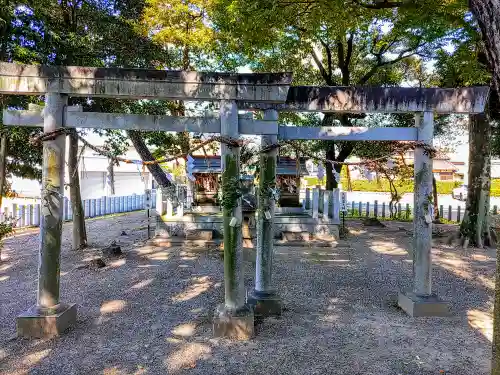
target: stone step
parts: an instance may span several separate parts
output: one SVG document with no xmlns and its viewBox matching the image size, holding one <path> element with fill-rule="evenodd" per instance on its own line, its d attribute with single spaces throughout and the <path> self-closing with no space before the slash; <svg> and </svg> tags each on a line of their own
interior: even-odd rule
<svg viewBox="0 0 500 375">
<path fill-rule="evenodd" d="M 203 240 L 188 240 L 181 237 L 173 237 L 169 238 L 155 238 L 150 241 L 151 245 L 159 247 L 181 247 L 185 248 L 189 250 L 198 249 L 204 249 L 209 250 L 218 249 L 223 250 L 224 246 L 223 239 Z M 243 239 L 242 244 L 243 248 L 255 248 L 256 242 L 249 239 Z"/>
<path fill-rule="evenodd" d="M 202 240 L 209 241 L 213 239 L 213 230 L 193 229 L 194 230 L 189 230 L 187 231 L 185 236 L 186 240 Z"/>
<path fill-rule="evenodd" d="M 327 233 L 322 234 L 318 233 L 319 234 L 314 234 L 314 238 L 315 240 L 332 242 L 333 241 L 337 242 L 339 238 L 330 234 L 325 234 Z"/>
<path fill-rule="evenodd" d="M 310 248 L 319 247 L 335 247 L 339 244 L 335 241 L 331 241 L 317 240 L 312 239 L 314 240 L 306 240 L 308 241 L 300 240 L 275 240 L 274 242 L 274 246 L 279 246 L 300 247 L 312 247 Z"/>
<path fill-rule="evenodd" d="M 212 250 L 216 249 L 223 250 L 224 248 L 223 240 L 187 240 L 181 237 L 172 237 L 170 238 L 159 238 L 153 239 L 149 242 L 154 246 L 161 247 L 182 247 L 188 250 Z M 334 240 L 330 241 L 314 239 L 308 240 L 288 240 L 274 239 L 273 245 L 279 247 L 283 247 L 287 246 L 292 247 L 317 247 L 322 248 L 326 247 L 333 248 L 341 246 L 348 246 L 348 244 L 343 241 Z M 256 249 L 256 240 L 244 239 L 242 243 L 243 248 L 252 249 Z"/>
<path fill-rule="evenodd" d="M 308 232 L 302 231 L 304 232 L 293 232 L 283 231 L 281 236 L 283 241 L 308 241 L 311 239 L 312 235 Z"/>
<path fill-rule="evenodd" d="M 151 240 L 150 244 L 157 247 L 182 247 L 188 249 L 193 249 L 191 248 L 200 249 L 210 249 L 217 248 L 221 245 L 219 240 L 190 240 L 180 237 L 172 237 L 170 238 L 156 238 Z"/>
</svg>

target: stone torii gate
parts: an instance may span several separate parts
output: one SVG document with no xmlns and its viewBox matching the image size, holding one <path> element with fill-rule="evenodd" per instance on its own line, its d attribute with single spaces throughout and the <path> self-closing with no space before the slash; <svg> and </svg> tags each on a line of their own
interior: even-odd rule
<svg viewBox="0 0 500 375">
<path fill-rule="evenodd" d="M 241 133 L 262 135 L 262 146 L 275 144 L 278 139 L 315 139 L 351 141 L 378 140 L 420 141 L 424 145 L 432 145 L 434 113 L 478 113 L 483 111 L 489 88 L 437 89 L 321 87 L 290 87 L 291 73 L 251 74 L 205 73 L 132 69 L 34 66 L 0 63 L 0 94 L 23 95 L 45 95 L 46 104 L 43 114 L 39 111 L 3 111 L 4 125 L 43 126 L 44 132 L 49 133 L 61 127 L 151 130 L 217 133 L 236 140 Z M 246 302 L 243 279 L 242 240 L 241 226 L 242 216 L 240 197 L 224 207 L 224 258 L 225 302 L 217 309 L 214 319 L 215 335 L 246 339 L 253 335 L 253 311 L 248 302 L 264 315 L 281 312 L 279 297 L 273 289 L 271 281 L 272 272 L 274 203 L 269 195 L 259 194 L 256 277 L 255 289 Z M 36 305 L 17 318 L 18 335 L 26 337 L 41 337 L 57 335 L 76 322 L 76 306 L 61 303 L 59 297 L 59 266 L 61 238 L 65 136 L 61 135 L 44 142 L 43 163 L 41 230 L 38 292 Z M 414 286 L 412 291 L 400 294 L 399 305 L 412 316 L 446 315 L 448 307 L 431 292 L 431 224 L 428 217 L 429 198 L 432 191 L 432 160 L 422 147 L 417 147 L 415 155 L 414 254 Z M 78 112 L 67 110 L 67 96 L 164 99 L 220 101 L 220 117 L 180 117 Z M 278 111 L 365 113 L 373 112 L 394 113 L 414 113 L 416 126 L 411 128 L 300 127 L 277 126 Z M 230 194 L 229 187 L 239 175 L 239 148 L 222 144 L 223 194 Z M 261 154 L 261 192 L 275 184 L 275 149 Z M 265 111 L 263 120 L 253 120 L 238 115 L 238 109 L 257 109 Z"/>
</svg>

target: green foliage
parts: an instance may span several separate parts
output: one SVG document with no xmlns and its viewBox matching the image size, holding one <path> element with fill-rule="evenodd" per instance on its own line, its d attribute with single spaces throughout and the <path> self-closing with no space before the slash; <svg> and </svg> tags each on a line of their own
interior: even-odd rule
<svg viewBox="0 0 500 375">
<path fill-rule="evenodd" d="M 189 1 L 177 0 L 147 0 L 142 19 L 141 27 L 145 34 L 152 34 L 152 40 L 159 45 L 164 46 L 174 54 L 178 55 L 178 60 L 182 69 L 187 70 L 191 68 L 191 61 L 196 60 L 198 68 L 205 65 L 200 57 L 206 57 L 206 52 L 213 48 L 214 44 L 214 31 L 208 23 L 208 13 L 212 5 L 212 0 L 193 0 Z M 169 66 L 170 70 L 176 66 Z"/>
<path fill-rule="evenodd" d="M 260 0 L 218 0 L 213 10 L 212 18 L 219 34 L 231 38 L 227 47 L 247 58 L 248 63 L 254 70 L 295 71 L 294 84 L 361 84 L 372 83 L 397 84 L 407 77 L 412 68 L 411 57 L 417 54 L 425 58 L 432 56 L 435 51 L 446 42 L 444 38 L 459 26 L 448 20 L 437 17 L 431 22 L 422 23 L 419 19 L 422 15 L 411 12 L 374 12 L 344 1 L 327 1 L 299 2 Z M 466 7 L 453 10 L 457 17 L 465 15 Z"/>
<path fill-rule="evenodd" d="M 434 85 L 433 74 L 426 70 L 425 62 L 435 57 L 454 38 L 472 29 L 467 16 L 467 5 L 460 1 L 451 0 L 441 3 L 429 0 L 421 1 L 396 11 L 390 9 L 374 11 L 360 6 L 356 3 L 337 0 L 325 1 L 218 0 L 211 15 L 220 39 L 226 38 L 226 49 L 240 56 L 241 60 L 254 71 L 294 71 L 294 85 L 378 85 L 391 86 L 406 83 L 424 87 Z M 308 146 L 321 153 L 328 153 L 330 159 L 343 161 L 351 154 L 361 155 L 367 151 L 379 151 L 379 146 L 371 142 L 355 142 L 313 142 Z M 343 126 L 369 126 L 377 121 L 377 116 L 348 114 L 330 114 L 317 118 L 314 125 Z M 300 125 L 301 115 L 281 115 L 285 122 Z M 387 126 L 400 126 L 398 116 L 387 116 Z M 410 122 L 404 120 L 404 126 L 413 126 L 413 117 Z M 279 152 L 293 154 L 288 149 Z"/>
<path fill-rule="evenodd" d="M 17 221 L 17 218 L 15 218 L 9 217 L 11 218 L 7 218 L 7 220 L 1 223 L 0 224 L 0 241 L 6 237 L 14 233 L 14 226 Z"/>
<path fill-rule="evenodd" d="M 413 222 L 413 216 L 411 210 L 405 207 L 401 207 L 401 212 L 399 209 L 394 212 L 396 213 L 392 216 L 388 216 L 382 217 L 381 214 L 382 206 L 383 205 L 379 204 L 378 209 L 378 213 L 377 218 L 381 221 L 394 221 Z M 370 208 L 370 213 L 367 217 L 366 212 L 360 213 L 358 206 L 353 210 L 352 208 L 348 208 L 346 215 L 346 218 L 364 218 L 368 217 L 373 218 L 375 217 L 374 212 L 374 208 L 372 205 Z M 386 216 L 389 212 L 389 210 L 386 210 Z"/>
<path fill-rule="evenodd" d="M 353 191 L 360 191 L 383 192 L 389 192 L 389 183 L 386 179 L 381 179 L 380 182 L 375 181 L 359 180 L 351 180 Z M 438 194 L 451 194 L 453 189 L 461 185 L 461 182 L 453 181 L 437 181 L 437 186 Z M 400 186 L 399 190 L 402 194 L 407 193 L 413 193 L 414 184 L 411 179 Z M 347 180 L 344 185 L 342 186 L 347 186 Z"/>
<path fill-rule="evenodd" d="M 240 177 L 237 172 L 237 167 L 235 159 L 231 154 L 226 154 L 224 162 L 225 162 L 225 169 L 222 174 L 222 191 L 221 195 L 220 204 L 225 210 L 230 211 L 236 207 L 238 203 L 238 199 L 242 196 L 242 193 L 240 185 Z"/>
<path fill-rule="evenodd" d="M 154 45 L 148 38 L 138 34 L 133 23 L 127 16 L 140 13 L 140 1 L 123 3 L 94 0 L 73 2 L 50 0 L 29 1 L 31 2 L 17 1 L 1 2 L 0 11 L 0 27 L 0 60 L 36 64 L 47 64 L 101 66 L 120 66 L 151 67 L 155 66 L 155 61 L 169 61 L 168 53 L 158 46 Z M 38 129 L 18 128 L 9 127 L 3 130 L 8 133 L 9 138 L 7 175 L 36 179 L 41 179 L 41 146 L 26 146 L 30 137 L 40 131 Z M 0 108 L 26 108 L 28 102 L 43 104 L 38 97 L 0 96 Z M 126 145 L 124 135 L 115 131 L 101 131 L 100 134 L 108 137 L 107 148 L 115 154 L 123 153 Z M 90 101 L 72 98 L 70 104 L 81 103 L 86 110 L 105 107 L 112 108 L 117 106 L 118 101 L 109 99 L 94 99 Z"/>
<path fill-rule="evenodd" d="M 491 183 L 490 195 L 493 196 L 497 197 L 500 196 L 500 179 L 493 179 L 492 178 Z"/>
</svg>

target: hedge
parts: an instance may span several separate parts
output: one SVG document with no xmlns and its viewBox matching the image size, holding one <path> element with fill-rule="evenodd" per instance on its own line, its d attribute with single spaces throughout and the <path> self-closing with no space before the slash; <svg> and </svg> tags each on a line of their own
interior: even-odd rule
<svg viewBox="0 0 500 375">
<path fill-rule="evenodd" d="M 355 191 L 378 192 L 389 192 L 389 182 L 382 178 L 379 183 L 375 180 L 370 181 L 366 180 L 351 180 L 352 190 Z M 460 186 L 463 182 L 455 181 L 437 181 L 437 186 L 438 194 L 451 194 L 453 189 Z M 402 194 L 407 193 L 413 193 L 413 181 L 411 180 L 401 186 L 397 185 L 398 192 Z M 491 196 L 500 196 L 500 179 L 492 179 L 491 184 Z M 319 184 L 320 185 L 324 185 L 325 178 L 323 180 L 323 184 L 320 183 L 317 177 L 304 177 L 305 187 L 313 187 Z M 348 186 L 347 179 L 342 178 L 342 185 L 345 190 Z"/>
</svg>

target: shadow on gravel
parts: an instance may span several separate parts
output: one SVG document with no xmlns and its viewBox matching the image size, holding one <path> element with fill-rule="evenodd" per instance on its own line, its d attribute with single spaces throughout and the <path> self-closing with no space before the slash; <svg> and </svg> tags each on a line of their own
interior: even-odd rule
<svg viewBox="0 0 500 375">
<path fill-rule="evenodd" d="M 0 373 L 5 374 L 256 374 L 419 374 L 444 374 L 475 375 L 488 373 L 490 352 L 488 317 L 490 313 L 493 288 L 494 260 L 489 253 L 461 254 L 450 248 L 437 246 L 434 251 L 433 287 L 443 299 L 450 301 L 453 313 L 451 318 L 414 319 L 405 315 L 395 304 L 398 291 L 411 287 L 412 263 L 408 254 L 411 240 L 407 233 L 396 228 L 366 228 L 354 222 L 349 238 L 330 248 L 294 247 L 276 247 L 273 282 L 284 303 L 283 316 L 258 321 L 255 339 L 245 342 L 212 338 L 211 316 L 217 304 L 223 302 L 223 262 L 219 252 L 192 252 L 186 249 L 155 247 L 144 242 L 144 230 L 131 230 L 143 226 L 143 215 L 132 214 L 122 218 L 119 227 L 104 219 L 92 222 L 93 243 L 104 247 L 123 230 L 130 234 L 122 241 L 124 256 L 107 262 L 107 267 L 98 270 L 74 269 L 74 264 L 84 257 L 64 247 L 62 259 L 62 300 L 78 303 L 78 325 L 59 339 L 47 341 L 29 341 L 13 339 L 15 316 L 35 301 L 37 239 L 10 241 L 6 244 L 8 259 L 0 267 Z M 247 290 L 253 287 L 254 249 L 245 249 L 247 266 L 245 279 Z"/>
</svg>

